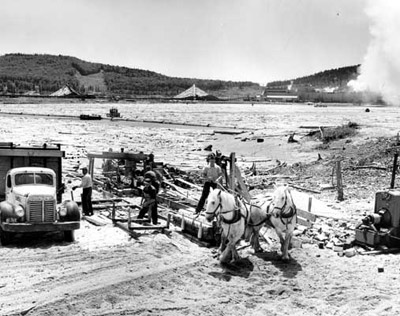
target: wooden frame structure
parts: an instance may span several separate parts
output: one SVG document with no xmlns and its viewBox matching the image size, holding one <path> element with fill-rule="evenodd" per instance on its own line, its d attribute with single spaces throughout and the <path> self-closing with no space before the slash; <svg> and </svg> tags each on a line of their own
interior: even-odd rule
<svg viewBox="0 0 400 316">
<path fill-rule="evenodd" d="M 123 160 L 128 161 L 134 162 L 136 163 L 141 162 L 146 163 L 144 162 L 148 159 L 148 155 L 143 153 L 130 153 L 120 152 L 104 151 L 106 152 L 98 153 L 87 153 L 87 156 L 89 160 L 89 173 L 93 180 L 94 166 L 94 162 L 96 158 L 99 159 Z"/>
</svg>

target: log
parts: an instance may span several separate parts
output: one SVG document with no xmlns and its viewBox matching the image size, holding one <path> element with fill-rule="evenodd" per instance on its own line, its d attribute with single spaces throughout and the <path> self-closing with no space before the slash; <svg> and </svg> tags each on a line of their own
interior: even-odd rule
<svg viewBox="0 0 400 316">
<path fill-rule="evenodd" d="M 167 228 L 167 226 L 165 225 L 152 225 L 148 226 L 132 226 L 128 229 L 133 230 L 162 230 Z"/>
<path fill-rule="evenodd" d="M 380 254 L 391 253 L 396 253 L 400 252 L 400 248 L 389 248 L 387 249 L 375 250 L 359 252 L 359 254 L 364 255 Z"/>
<path fill-rule="evenodd" d="M 214 225 L 211 225 L 207 223 L 200 221 L 195 218 L 177 214 L 171 214 L 171 222 L 176 226 L 181 227 L 181 230 L 190 235 L 194 238 L 198 239 L 199 236 L 199 240 L 211 242 L 215 242 L 215 233 L 216 233 Z"/>
<path fill-rule="evenodd" d="M 310 192 L 318 194 L 321 194 L 321 191 L 319 191 L 315 190 L 302 187 L 295 184 L 291 182 L 287 183 L 292 187 L 297 189 Z"/>
<path fill-rule="evenodd" d="M 214 133 L 223 134 L 233 135 L 237 135 L 245 133 L 245 131 L 235 130 L 214 130 Z"/>
<path fill-rule="evenodd" d="M 385 170 L 386 172 L 387 168 L 387 167 L 378 166 L 370 165 L 368 166 L 356 166 L 352 168 L 357 169 L 370 169 Z"/>
</svg>

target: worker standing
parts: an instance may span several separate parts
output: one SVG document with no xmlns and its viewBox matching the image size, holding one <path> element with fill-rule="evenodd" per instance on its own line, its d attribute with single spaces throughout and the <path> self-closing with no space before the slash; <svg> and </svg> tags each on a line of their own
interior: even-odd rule
<svg viewBox="0 0 400 316">
<path fill-rule="evenodd" d="M 210 188 L 217 189 L 217 183 L 221 181 L 222 173 L 221 167 L 216 164 L 216 156 L 212 153 L 207 156 L 208 165 L 204 167 L 201 174 L 204 180 L 204 183 L 201 197 L 196 208 L 195 214 L 199 214 L 202 210 L 206 200 L 210 192 Z"/>
<path fill-rule="evenodd" d="M 216 164 L 221 167 L 222 174 L 223 176 L 223 180 L 221 181 L 222 185 L 228 185 L 228 180 L 227 182 L 228 177 L 227 172 L 227 167 L 228 157 L 222 154 L 220 150 L 217 150 L 216 153 Z"/>
<path fill-rule="evenodd" d="M 157 193 L 156 189 L 152 184 L 152 182 L 150 178 L 145 178 L 144 181 L 143 195 L 141 203 L 142 208 L 141 209 L 137 218 L 139 219 L 143 219 L 145 214 L 147 213 L 148 215 L 148 219 L 151 220 L 154 225 L 156 225 L 158 221 L 157 198 Z"/>
<path fill-rule="evenodd" d="M 87 167 L 82 167 L 81 170 L 82 170 L 83 176 L 81 180 L 81 184 L 78 186 L 74 186 L 72 189 L 74 190 L 79 187 L 82 187 L 82 200 L 81 198 L 82 205 L 82 209 L 83 215 L 88 216 L 89 216 L 93 215 L 92 200 L 92 179 L 88 171 Z"/>
</svg>

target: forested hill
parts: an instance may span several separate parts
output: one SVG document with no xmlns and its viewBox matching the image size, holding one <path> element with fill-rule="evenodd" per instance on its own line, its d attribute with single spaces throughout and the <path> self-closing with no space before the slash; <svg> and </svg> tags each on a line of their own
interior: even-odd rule
<svg viewBox="0 0 400 316">
<path fill-rule="evenodd" d="M 291 84 L 295 87 L 301 87 L 305 88 L 307 87 L 315 89 L 321 89 L 329 87 L 336 87 L 341 90 L 346 90 L 347 84 L 350 80 L 356 79 L 358 75 L 357 70 L 360 65 L 353 65 L 355 66 L 350 66 L 334 69 L 324 71 L 311 75 L 294 79 L 281 81 L 276 81 L 268 83 L 267 86 L 269 88 L 277 88 L 286 87 Z"/>
<path fill-rule="evenodd" d="M 66 85 L 82 93 L 111 96 L 134 97 L 154 96 L 169 97 L 177 95 L 194 84 L 198 87 L 210 94 L 220 97 L 232 98 L 258 94 L 262 92 L 261 88 L 258 84 L 250 82 L 237 82 L 217 80 L 209 80 L 169 77 L 152 71 L 88 62 L 71 56 L 36 54 L 32 55 L 26 54 L 7 54 L 0 57 L 0 92 L 21 94 L 31 91 L 39 92 L 44 95 L 54 92 Z"/>
</svg>

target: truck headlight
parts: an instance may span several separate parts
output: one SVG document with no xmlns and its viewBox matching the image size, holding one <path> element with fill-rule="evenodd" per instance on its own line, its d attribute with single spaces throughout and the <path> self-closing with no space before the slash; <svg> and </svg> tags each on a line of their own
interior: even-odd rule
<svg viewBox="0 0 400 316">
<path fill-rule="evenodd" d="M 63 217 L 67 215 L 67 207 L 64 205 L 62 205 L 59 209 L 59 215 Z"/>
<path fill-rule="evenodd" d="M 23 217 L 25 215 L 25 211 L 23 207 L 20 205 L 18 205 L 16 206 L 14 211 L 17 216 L 19 217 Z"/>
</svg>

